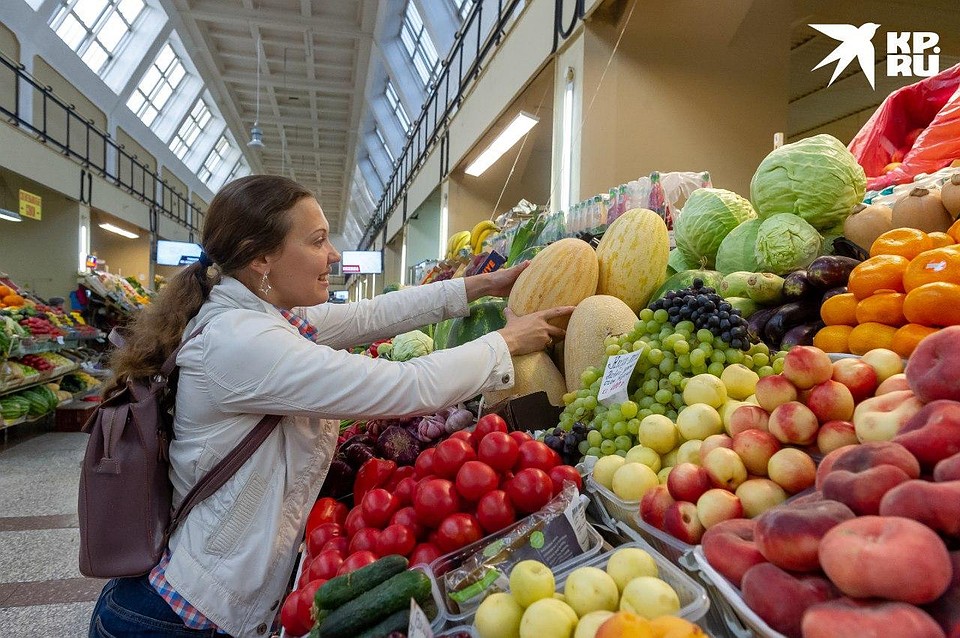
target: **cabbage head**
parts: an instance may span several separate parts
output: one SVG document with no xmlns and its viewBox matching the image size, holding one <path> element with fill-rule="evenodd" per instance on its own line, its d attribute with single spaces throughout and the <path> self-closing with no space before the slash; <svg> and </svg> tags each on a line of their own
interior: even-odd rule
<svg viewBox="0 0 960 638">
<path fill-rule="evenodd" d="M 418 330 L 414 330 L 409 332 L 398 335 L 392 341 L 392 350 L 390 354 L 391 361 L 406 361 L 413 358 L 429 354 L 433 351 L 434 347 L 433 340 L 426 334 Z"/>
<path fill-rule="evenodd" d="M 757 233 L 762 222 L 760 219 L 751 219 L 734 228 L 723 240 L 718 249 L 715 262 L 716 270 L 725 274 L 741 271 L 759 272 L 759 263 L 755 249 Z"/>
<path fill-rule="evenodd" d="M 674 227 L 676 243 L 687 264 L 702 264 L 702 268 L 713 268 L 717 251 L 720 244 L 726 235 L 743 222 L 756 217 L 756 213 L 748 200 L 728 190 L 712 188 L 701 188 L 694 191 L 688 198 Z"/>
<path fill-rule="evenodd" d="M 781 275 L 796 270 L 805 268 L 819 255 L 822 238 L 815 228 L 797 215 L 783 213 L 764 219 L 758 228 L 755 249 L 761 270 Z"/>
<path fill-rule="evenodd" d="M 821 232 L 842 224 L 854 206 L 861 202 L 865 194 L 866 177 L 863 169 L 843 144 L 833 136 L 821 134 L 776 148 L 761 162 L 751 181 L 750 194 L 760 218 L 764 220 L 781 213 L 791 213 L 799 216 Z"/>
</svg>

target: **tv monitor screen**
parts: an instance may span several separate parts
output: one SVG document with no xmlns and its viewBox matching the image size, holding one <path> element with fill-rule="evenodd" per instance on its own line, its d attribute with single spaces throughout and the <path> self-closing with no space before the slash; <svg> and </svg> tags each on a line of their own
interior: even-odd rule
<svg viewBox="0 0 960 638">
<path fill-rule="evenodd" d="M 202 250 L 200 245 L 195 243 L 163 240 L 157 240 L 157 255 L 156 262 L 158 265 L 177 266 L 183 266 L 192 264 L 198 260 Z"/>
<path fill-rule="evenodd" d="M 382 255 L 382 251 L 343 251 L 341 259 L 342 271 L 344 275 L 351 274 L 380 274 L 383 272 Z"/>
<path fill-rule="evenodd" d="M 338 291 L 333 291 L 333 298 L 337 300 L 344 301 L 349 301 L 349 291 L 345 290 Z"/>
</svg>

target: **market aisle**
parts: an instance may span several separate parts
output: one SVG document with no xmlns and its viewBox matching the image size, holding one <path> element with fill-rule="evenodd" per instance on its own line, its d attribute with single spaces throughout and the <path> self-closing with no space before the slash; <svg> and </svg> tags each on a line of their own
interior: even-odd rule
<svg viewBox="0 0 960 638">
<path fill-rule="evenodd" d="M 77 433 L 45 433 L 19 442 L 11 442 L 0 454 L 0 634 L 7 636 L 83 636 L 95 600 L 105 580 L 83 578 L 78 569 L 79 537 L 76 500 L 79 468 L 88 435 Z"/>
</svg>

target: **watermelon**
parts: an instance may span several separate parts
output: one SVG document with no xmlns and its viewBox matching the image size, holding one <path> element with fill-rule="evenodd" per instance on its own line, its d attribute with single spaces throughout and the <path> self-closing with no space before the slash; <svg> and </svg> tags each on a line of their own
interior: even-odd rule
<svg viewBox="0 0 960 638">
<path fill-rule="evenodd" d="M 446 348 L 447 340 L 450 330 L 455 319 L 448 319 L 434 324 L 433 337 L 435 350 Z"/>
<path fill-rule="evenodd" d="M 692 286 L 694 279 L 699 279 L 703 280 L 705 286 L 717 289 L 723 279 L 723 275 L 717 271 L 707 270 L 686 270 L 673 275 L 664 282 L 660 287 L 650 298 L 651 303 L 660 298 L 670 290 L 677 290 Z"/>
<path fill-rule="evenodd" d="M 470 303 L 470 316 L 454 318 L 449 329 L 444 346 L 448 348 L 459 346 L 504 327 L 506 320 L 503 312 L 506 307 L 506 299 L 494 297 L 484 297 Z"/>
</svg>

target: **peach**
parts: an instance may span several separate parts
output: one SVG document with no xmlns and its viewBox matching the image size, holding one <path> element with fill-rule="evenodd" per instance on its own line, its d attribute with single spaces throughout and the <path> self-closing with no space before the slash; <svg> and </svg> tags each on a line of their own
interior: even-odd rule
<svg viewBox="0 0 960 638">
<path fill-rule="evenodd" d="M 709 452 L 718 447 L 733 448 L 733 441 L 731 437 L 725 434 L 715 434 L 709 436 L 703 440 L 700 450 L 701 459 L 704 459 L 709 453 Z"/>
<path fill-rule="evenodd" d="M 763 408 L 757 405 L 745 404 L 736 408 L 730 416 L 728 432 L 730 436 L 735 436 L 741 432 L 752 429 L 767 431 L 768 425 L 769 413 Z"/>
<path fill-rule="evenodd" d="M 744 515 L 750 518 L 754 518 L 786 501 L 788 495 L 784 489 L 772 480 L 765 478 L 751 478 L 740 484 L 735 493 L 741 502 L 743 507 Z"/>
<path fill-rule="evenodd" d="M 892 439 L 913 415 L 920 411 L 923 406 L 922 402 L 909 390 L 887 393 L 886 394 L 865 400 L 856 407 L 852 418 L 858 438 L 861 442 L 868 441 L 888 441 Z"/>
<path fill-rule="evenodd" d="M 793 575 L 770 563 L 762 563 L 750 568 L 744 575 L 742 581 L 742 591 L 746 604 L 772 628 L 790 638 L 800 638 L 802 618 L 807 609 L 814 605 L 835 598 L 835 591 L 830 582 L 820 576 L 804 575 Z"/>
<path fill-rule="evenodd" d="M 769 459 L 767 471 L 769 478 L 778 484 L 791 494 L 795 494 L 814 485 L 816 474 L 816 465 L 810 455 L 803 451 L 795 448 L 785 448 L 777 452 Z"/>
<path fill-rule="evenodd" d="M 821 460 L 817 473 L 816 487 L 821 487 L 824 478 L 834 469 L 858 472 L 880 465 L 893 465 L 899 467 L 912 479 L 920 478 L 920 466 L 915 457 L 903 446 L 892 442 L 869 442 L 859 445 L 845 446 L 828 454 Z"/>
<path fill-rule="evenodd" d="M 948 400 L 936 400 L 926 405 L 904 424 L 892 441 L 902 445 L 918 459 L 923 469 L 931 470 L 940 461 L 960 452 L 960 402 Z"/>
<path fill-rule="evenodd" d="M 905 371 L 906 377 L 913 392 L 925 403 L 943 399 L 960 401 L 960 326 L 950 326 L 936 332 L 923 339 L 911 355 Z"/>
<path fill-rule="evenodd" d="M 828 355 L 818 348 L 810 346 L 795 346 L 789 350 L 784 360 L 783 376 L 788 380 L 799 390 L 809 389 L 818 384 L 831 379 L 833 372 L 833 365 Z"/>
<path fill-rule="evenodd" d="M 814 442 L 819 428 L 819 422 L 816 416 L 808 407 L 797 401 L 792 401 L 779 406 L 771 412 L 768 424 L 769 431 L 782 443 L 801 445 L 806 445 Z"/>
<path fill-rule="evenodd" d="M 960 480 L 934 483 L 922 480 L 909 480 L 889 490 L 881 499 L 879 510 L 880 516 L 897 516 L 909 518 L 920 522 L 934 530 L 948 536 L 960 537 Z"/>
<path fill-rule="evenodd" d="M 696 504 L 698 517 L 706 530 L 723 521 L 742 517 L 744 512 L 743 506 L 739 498 L 734 494 L 725 489 L 713 488 L 701 495 Z"/>
<path fill-rule="evenodd" d="M 705 530 L 703 525 L 699 518 L 696 505 L 690 502 L 678 501 L 667 508 L 664 517 L 664 530 L 681 541 L 691 545 L 699 543 Z"/>
<path fill-rule="evenodd" d="M 830 579 L 843 593 L 856 598 L 878 597 L 916 604 L 931 603 L 944 593 L 951 583 L 952 567 L 946 546 L 933 530 L 916 521 L 902 517 L 862 516 L 841 523 L 826 533 L 820 542 L 819 553 L 821 567 Z"/>
<path fill-rule="evenodd" d="M 859 440 L 856 435 L 855 428 L 852 422 L 848 421 L 829 421 L 822 424 L 818 431 L 816 444 L 818 449 L 822 454 L 826 454 L 843 446 L 857 444 Z"/>
<path fill-rule="evenodd" d="M 821 488 L 825 498 L 842 502 L 860 516 L 878 514 L 881 500 L 886 493 L 898 485 L 907 482 L 911 478 L 901 469 L 892 465 L 881 465 L 859 472 L 835 469 L 824 478 Z"/>
<path fill-rule="evenodd" d="M 675 500 L 695 503 L 703 493 L 712 487 L 711 479 L 704 467 L 690 463 L 680 463 L 673 468 L 668 476 L 667 485 L 670 494 Z"/>
<path fill-rule="evenodd" d="M 934 468 L 933 475 L 934 481 L 940 482 L 960 480 L 960 452 L 938 462 Z"/>
<path fill-rule="evenodd" d="M 803 638 L 943 638 L 943 633 L 931 617 L 916 606 L 901 602 L 856 600 L 845 597 L 810 606 L 802 619 Z"/>
<path fill-rule="evenodd" d="M 878 348 L 869 351 L 861 356 L 861 360 L 871 366 L 876 372 L 881 383 L 888 378 L 896 374 L 904 371 L 904 366 L 902 358 L 895 352 L 891 350 L 882 348 Z"/>
<path fill-rule="evenodd" d="M 648 638 L 653 635 L 648 620 L 636 614 L 625 611 L 618 611 L 603 622 L 599 627 L 594 635 L 595 638 Z"/>
<path fill-rule="evenodd" d="M 960 551 L 952 551 L 950 555 L 953 571 L 953 577 L 950 585 L 946 592 L 938 599 L 926 607 L 926 611 L 937 621 L 949 638 L 960 638 Z"/>
<path fill-rule="evenodd" d="M 828 453 L 823 457 L 818 465 L 817 474 L 815 480 L 815 488 L 820 489 L 822 482 L 825 477 L 832 469 L 833 464 L 843 455 L 857 447 L 855 443 L 835 449 Z"/>
<path fill-rule="evenodd" d="M 874 396 L 878 396 L 892 392 L 898 391 L 909 390 L 911 389 L 904 373 L 900 373 L 890 376 L 880 384 L 874 393 Z"/>
<path fill-rule="evenodd" d="M 745 465 L 737 453 L 730 448 L 719 447 L 710 452 L 711 453 L 702 459 L 703 467 L 707 472 L 714 486 L 734 490 L 747 479 L 747 471 Z"/>
<path fill-rule="evenodd" d="M 780 443 L 772 434 L 767 431 L 756 429 L 749 429 L 735 435 L 732 440 L 732 448 L 740 457 L 749 473 L 753 475 L 762 476 L 767 476 L 767 465 L 770 458 L 781 449 Z"/>
<path fill-rule="evenodd" d="M 645 522 L 659 529 L 663 529 L 663 523 L 665 512 L 675 501 L 668 489 L 667 485 L 661 484 L 648 489 L 644 494 L 641 500 L 639 508 L 641 518 Z"/>
<path fill-rule="evenodd" d="M 754 540 L 756 520 L 739 518 L 720 522 L 706 531 L 702 538 L 702 550 L 709 563 L 727 579 L 740 588 L 743 576 L 750 567 L 767 561 L 760 552 Z"/>
<path fill-rule="evenodd" d="M 818 548 L 822 538 L 831 529 L 843 522 L 855 518 L 854 512 L 844 504 L 833 500 L 822 500 L 817 502 L 796 504 L 772 509 L 758 517 L 755 533 L 755 542 L 759 550 L 767 560 L 784 569 L 795 571 L 813 571 L 819 567 Z"/>
<path fill-rule="evenodd" d="M 817 418 L 820 423 L 836 420 L 848 420 L 852 418 L 854 410 L 854 398 L 850 390 L 843 384 L 832 379 L 816 385 L 812 388 L 805 402 Z"/>
<path fill-rule="evenodd" d="M 790 507 L 804 503 L 812 503 L 826 500 L 823 496 L 822 491 L 815 489 L 804 493 L 793 496 L 785 506 L 789 506 Z"/>
<path fill-rule="evenodd" d="M 833 369 L 832 380 L 843 384 L 848 388 L 855 402 L 859 402 L 875 394 L 879 382 L 876 372 L 871 366 L 856 358 L 846 358 L 833 362 Z"/>
<path fill-rule="evenodd" d="M 797 389 L 787 378 L 782 375 L 770 375 L 759 380 L 756 385 L 755 393 L 759 406 L 768 412 L 772 412 L 775 408 L 781 405 L 792 401 L 796 401 L 798 397 Z"/>
</svg>

